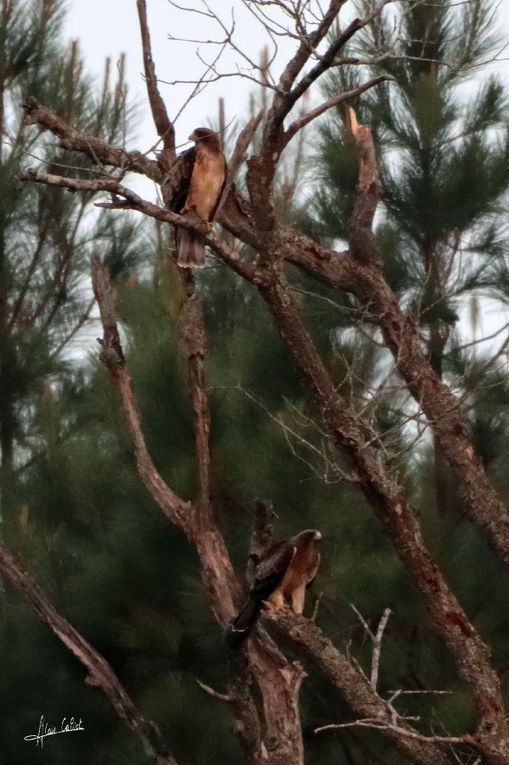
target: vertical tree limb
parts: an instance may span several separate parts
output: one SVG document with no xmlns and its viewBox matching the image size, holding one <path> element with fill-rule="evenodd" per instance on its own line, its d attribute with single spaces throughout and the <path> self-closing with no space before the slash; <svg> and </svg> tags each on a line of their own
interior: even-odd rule
<svg viewBox="0 0 509 765">
<path fill-rule="evenodd" d="M 195 504 L 202 515 L 210 514 L 210 450 L 209 446 L 210 424 L 211 420 L 206 385 L 205 368 L 206 346 L 206 334 L 204 322 L 202 299 L 194 290 L 194 277 L 190 274 L 182 273 L 182 279 L 186 282 L 187 296 L 179 317 L 180 332 L 183 348 L 187 358 L 189 390 L 194 416 L 195 448 L 197 472 L 198 476 L 198 496 Z M 190 269 L 179 269 L 183 272 Z"/>
<path fill-rule="evenodd" d="M 371 684 L 374 690 L 377 690 L 381 652 L 381 646 L 384 632 L 391 614 L 391 608 L 385 608 L 379 623 L 377 629 L 372 638 L 373 644 L 373 648 L 372 663 L 370 679 Z"/>
<path fill-rule="evenodd" d="M 299 664 L 289 662 L 272 642 L 262 637 L 255 636 L 249 640 L 248 650 L 249 664 L 261 692 L 266 729 L 264 733 L 263 744 L 267 751 L 266 758 L 269 765 L 304 765 L 304 749 L 299 707 L 300 688 L 306 674 Z"/>
<path fill-rule="evenodd" d="M 165 483 L 155 467 L 146 447 L 142 432 L 140 415 L 134 396 L 130 375 L 126 369 L 114 312 L 112 290 L 108 273 L 96 253 L 92 258 L 92 282 L 94 294 L 98 304 L 103 325 L 103 333 L 101 359 L 109 371 L 119 390 L 131 435 L 135 448 L 136 461 L 140 476 L 154 499 L 168 519 L 190 536 L 192 524 L 192 508 L 190 503 L 185 502 Z"/>
<path fill-rule="evenodd" d="M 168 116 L 167 110 L 159 91 L 154 63 L 152 56 L 150 36 L 147 19 L 146 0 L 136 0 L 140 27 L 147 92 L 153 119 L 157 132 L 163 143 L 163 150 L 161 156 L 163 167 L 168 170 L 176 156 L 175 147 L 175 134 L 174 127 Z"/>
<path fill-rule="evenodd" d="M 357 120 L 355 110 L 350 106 L 347 112 L 350 129 L 357 148 L 358 162 L 358 179 L 354 205 L 349 223 L 351 253 L 355 258 L 376 260 L 373 241 L 372 226 L 374 216 L 378 205 L 379 193 L 378 165 L 371 131 L 369 126 L 361 125 Z"/>
</svg>

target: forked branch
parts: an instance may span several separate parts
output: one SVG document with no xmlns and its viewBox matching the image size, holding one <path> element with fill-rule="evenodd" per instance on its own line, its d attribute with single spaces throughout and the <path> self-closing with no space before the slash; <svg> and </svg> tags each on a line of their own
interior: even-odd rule
<svg viewBox="0 0 509 765">
<path fill-rule="evenodd" d="M 357 663 L 335 647 L 329 638 L 325 636 L 313 622 L 300 616 L 280 614 L 270 611 L 264 615 L 301 647 L 312 662 L 317 664 L 331 682 L 339 689 L 354 713 L 362 719 L 367 717 L 378 720 L 383 734 L 395 743 L 400 751 L 420 765 L 450 765 L 454 761 L 433 741 L 417 742 L 410 734 L 419 732 L 407 722 L 397 717 L 397 725 L 401 730 L 394 730 L 394 710 L 388 702 L 380 697 Z"/>
</svg>

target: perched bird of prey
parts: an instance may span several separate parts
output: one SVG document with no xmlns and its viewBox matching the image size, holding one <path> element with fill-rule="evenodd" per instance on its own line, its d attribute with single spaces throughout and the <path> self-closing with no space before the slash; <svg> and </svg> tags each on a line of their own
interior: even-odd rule
<svg viewBox="0 0 509 765">
<path fill-rule="evenodd" d="M 264 602 L 270 607 L 280 610 L 289 607 L 297 614 L 303 613 L 306 590 L 315 579 L 320 561 L 319 545 L 322 535 L 318 530 L 306 530 L 289 539 L 278 543 L 271 547 L 257 565 L 247 600 L 230 626 L 228 641 L 231 645 L 239 644 L 249 635 L 257 620 Z"/>
<path fill-rule="evenodd" d="M 188 139 L 195 142 L 195 146 L 180 155 L 171 173 L 171 184 L 163 190 L 166 206 L 174 212 L 195 217 L 202 222 L 209 223 L 213 220 L 226 177 L 226 162 L 220 146 L 218 134 L 211 129 L 202 127 L 194 130 Z M 177 262 L 180 266 L 191 268 L 202 268 L 205 263 L 204 245 L 198 236 L 190 231 L 179 229 L 176 234 Z"/>
</svg>

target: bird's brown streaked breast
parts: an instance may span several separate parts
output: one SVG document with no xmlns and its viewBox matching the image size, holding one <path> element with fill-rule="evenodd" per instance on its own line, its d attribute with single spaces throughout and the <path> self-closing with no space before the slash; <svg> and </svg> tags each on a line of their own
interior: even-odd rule
<svg viewBox="0 0 509 765">
<path fill-rule="evenodd" d="M 214 152 L 210 152 L 204 147 L 199 147 L 196 160 L 192 175 L 190 189 L 184 211 L 192 211 L 204 221 L 210 221 L 215 208 L 224 182 L 225 172 L 225 166 L 223 157 Z"/>
</svg>

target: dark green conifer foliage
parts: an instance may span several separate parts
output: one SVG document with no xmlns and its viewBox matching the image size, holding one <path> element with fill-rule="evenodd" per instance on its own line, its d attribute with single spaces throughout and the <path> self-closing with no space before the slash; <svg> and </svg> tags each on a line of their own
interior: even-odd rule
<svg viewBox="0 0 509 765">
<path fill-rule="evenodd" d="M 482 326 L 488 335 L 485 311 L 505 310 L 509 296 L 506 277 L 508 237 L 504 202 L 509 188 L 509 141 L 507 92 L 501 79 L 481 65 L 497 51 L 496 18 L 492 2 L 481 0 L 460 4 L 442 0 L 436 3 L 401 3 L 397 10 L 379 19 L 360 36 L 347 55 L 380 61 L 370 69 L 389 73 L 395 80 L 368 91 L 359 104 L 359 118 L 374 129 L 380 164 L 382 206 L 375 228 L 387 279 L 422 329 L 433 369 L 442 377 L 469 392 L 478 368 L 483 370 L 483 379 L 472 388 L 471 419 L 480 453 L 490 451 L 507 433 L 507 420 L 489 413 L 493 390 L 486 384 L 489 374 L 501 375 L 501 354 L 492 359 L 487 345 L 464 343 Z M 347 238 L 349 213 L 356 176 L 356 163 L 348 131 L 339 113 L 320 129 L 319 182 L 315 216 L 310 224 L 318 235 L 335 239 Z M 455 504 L 453 486 L 437 452 L 434 476 L 437 492 L 433 501 L 439 514 Z M 366 73 L 363 67 L 346 67 L 329 77 L 326 94 L 333 95 L 338 88 L 359 83 Z M 502 384 L 496 386 L 499 404 L 507 412 L 508 400 Z"/>
<path fill-rule="evenodd" d="M 0 9 L 0 443 L 2 472 L 0 512 L 2 536 L 33 561 L 34 571 L 69 616 L 79 602 L 83 621 L 90 615 L 92 640 L 100 631 L 96 619 L 108 620 L 108 599 L 84 597 L 78 562 L 85 549 L 96 584 L 101 581 L 100 568 L 94 569 L 95 549 L 85 531 L 90 523 L 86 457 L 93 451 L 92 436 L 66 451 L 77 417 L 68 402 L 79 407 L 85 387 L 72 360 L 82 354 L 93 307 L 89 287 L 89 258 L 93 247 L 99 248 L 117 281 L 128 276 L 139 256 L 141 242 L 136 224 L 104 214 L 85 214 L 90 200 L 18 181 L 17 174 L 43 153 L 47 171 L 58 172 L 63 163 L 69 171 L 87 172 L 87 162 L 61 150 L 50 140 L 35 150 L 37 130 L 23 131 L 21 101 L 28 96 L 40 99 L 59 114 L 85 130 L 120 145 L 124 143 L 128 115 L 122 61 L 114 79 L 109 62 L 97 87 L 84 73 L 84 65 L 76 42 L 64 47 L 61 37 L 64 3 L 59 0 L 1 0 Z M 81 672 L 71 657 L 63 655 L 55 639 L 31 617 L 23 604 L 2 589 L 0 651 L 6 668 L 1 680 L 3 696 L 0 737 L 5 763 L 28 763 L 40 756 L 22 738 L 36 728 L 41 713 L 56 719 L 78 713 L 91 702 Z M 91 727 L 114 735 L 121 726 L 101 699 L 89 707 Z M 90 735 L 86 762 L 110 762 L 99 732 L 99 741 Z M 70 761 L 83 745 L 70 735 L 66 749 L 48 754 L 48 762 Z M 112 476 L 99 471 L 95 490 L 99 495 Z"/>
<path fill-rule="evenodd" d="M 102 82 L 96 88 L 83 72 L 83 63 L 76 41 L 65 49 L 60 38 L 64 5 L 60 0 L 4 0 L 0 5 L 0 185 L 2 190 L 0 208 L 0 444 L 4 481 L 11 481 L 13 471 L 31 457 L 33 442 L 29 435 L 30 425 L 44 384 L 63 372 L 63 364 L 73 352 L 76 333 L 88 322 L 92 307 L 85 279 L 92 243 L 103 251 L 115 275 L 120 275 L 133 264 L 135 227 L 102 214 L 94 219 L 85 213 L 90 198 L 59 194 L 57 190 L 18 182 L 17 173 L 33 163 L 37 131 L 23 131 L 21 101 L 29 96 L 39 99 L 77 126 L 118 144 L 124 142 L 127 116 L 122 61 L 116 83 L 108 61 Z M 42 149 L 39 143 L 36 154 L 43 152 L 47 170 L 57 172 L 61 165 L 83 171 L 87 166 L 84 160 L 66 153 L 49 141 Z M 8 499 L 13 483 L 8 483 L 4 492 L 3 522 L 8 524 Z"/>
</svg>

